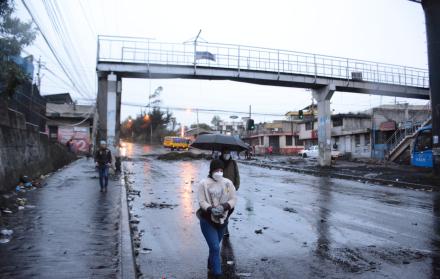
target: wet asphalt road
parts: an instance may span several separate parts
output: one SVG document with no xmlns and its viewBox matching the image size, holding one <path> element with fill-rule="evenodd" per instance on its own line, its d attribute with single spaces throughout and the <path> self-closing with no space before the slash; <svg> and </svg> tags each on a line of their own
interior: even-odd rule
<svg viewBox="0 0 440 279">
<path fill-rule="evenodd" d="M 227 278 L 440 278 L 440 194 L 367 184 L 350 181 L 317 177 L 282 171 L 265 169 L 253 166 L 240 165 L 242 184 L 238 192 L 238 201 L 236 209 L 230 220 L 230 239 L 223 241 L 222 248 L 223 269 Z M 202 235 L 195 213 L 198 207 L 196 194 L 198 181 L 207 175 L 209 161 L 161 161 L 152 156 L 139 156 L 143 154 L 158 152 L 147 147 L 129 146 L 127 154 L 132 160 L 125 163 L 128 179 L 133 188 L 141 191 L 141 196 L 134 199 L 132 214 L 136 215 L 140 221 L 138 228 L 142 236 L 140 253 L 137 258 L 144 278 L 207 278 L 206 263 L 208 248 Z M 163 208 L 157 208 L 156 204 L 164 204 Z M 255 230 L 262 230 L 258 235 Z"/>
<path fill-rule="evenodd" d="M 25 209 L 13 214 L 3 216 L 1 227 L 5 227 L 14 231 L 11 241 L 6 244 L 0 244 L 0 278 L 51 278 L 55 279 L 66 278 L 76 278 L 80 279 L 89 278 L 118 278 L 120 272 L 119 239 L 119 218 L 121 210 L 121 182 L 110 180 L 107 193 L 100 193 L 98 181 L 92 160 L 80 159 L 50 176 L 44 183 L 43 187 L 22 195 L 29 200 Z"/>
</svg>

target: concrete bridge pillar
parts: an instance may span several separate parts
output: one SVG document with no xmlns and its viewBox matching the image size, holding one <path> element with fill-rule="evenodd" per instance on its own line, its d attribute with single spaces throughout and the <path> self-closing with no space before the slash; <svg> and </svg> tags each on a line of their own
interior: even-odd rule
<svg viewBox="0 0 440 279">
<path fill-rule="evenodd" d="M 434 172 L 438 175 L 440 175 L 440 73 L 440 27 L 439 29 L 440 21 L 440 1 L 436 0 L 422 0 L 422 4 L 424 11 L 425 17 L 428 53 L 429 75 L 430 98 L 432 110 L 432 123 L 433 145 L 433 156 Z"/>
<path fill-rule="evenodd" d="M 111 73 L 110 74 L 99 77 L 98 84 L 98 96 L 97 101 L 99 120 L 99 124 L 97 141 L 106 140 L 108 146 L 114 146 L 114 144 L 119 142 L 120 109 L 121 101 L 121 80 L 115 74 Z"/>
<path fill-rule="evenodd" d="M 319 156 L 318 161 L 320 166 L 331 166 L 331 119 L 330 100 L 335 90 L 335 84 L 331 84 L 324 87 L 312 90 L 313 94 L 313 98 L 317 101 L 318 111 L 318 138 Z"/>
</svg>

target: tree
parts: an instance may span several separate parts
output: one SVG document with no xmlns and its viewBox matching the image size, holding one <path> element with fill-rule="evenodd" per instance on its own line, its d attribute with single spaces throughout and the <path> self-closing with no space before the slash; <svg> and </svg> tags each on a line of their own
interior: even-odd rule
<svg viewBox="0 0 440 279">
<path fill-rule="evenodd" d="M 210 126 L 208 124 L 204 123 L 201 123 L 198 125 L 199 129 L 200 129 L 208 131 L 211 131 L 212 130 Z M 193 129 L 197 128 L 197 124 L 192 124 L 191 123 L 190 128 Z"/>
<path fill-rule="evenodd" d="M 215 126 L 216 129 L 218 129 L 219 123 L 223 120 L 221 120 L 220 116 L 216 115 L 212 118 L 211 123 L 211 124 Z"/>
<path fill-rule="evenodd" d="M 18 18 L 12 15 L 15 9 L 14 0 L 0 0 L 0 82 L 0 91 L 2 95 L 12 96 L 18 86 L 24 83 L 29 77 L 27 77 L 22 69 L 13 60 L 13 58 L 20 55 L 23 48 L 30 45 L 36 39 L 36 31 L 33 27 L 31 22 L 23 22 Z"/>
<path fill-rule="evenodd" d="M 159 107 L 154 107 L 151 112 L 137 115 L 135 119 L 128 118 L 121 123 L 121 134 L 120 134 L 122 138 L 130 138 L 133 140 L 141 142 L 149 142 L 150 137 L 150 133 L 152 133 L 152 138 L 154 142 L 159 142 L 164 136 L 169 135 L 173 133 L 173 131 L 168 131 L 167 128 L 168 124 L 172 121 L 172 114 L 167 111 L 161 111 Z"/>
</svg>

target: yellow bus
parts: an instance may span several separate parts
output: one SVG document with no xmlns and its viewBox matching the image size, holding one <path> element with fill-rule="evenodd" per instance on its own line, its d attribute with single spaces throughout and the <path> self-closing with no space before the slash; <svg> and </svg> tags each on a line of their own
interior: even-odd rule
<svg viewBox="0 0 440 279">
<path fill-rule="evenodd" d="M 164 138 L 163 145 L 165 148 L 169 148 L 172 150 L 187 150 L 189 147 L 190 142 L 188 139 L 180 137 L 176 137 L 168 136 Z"/>
</svg>

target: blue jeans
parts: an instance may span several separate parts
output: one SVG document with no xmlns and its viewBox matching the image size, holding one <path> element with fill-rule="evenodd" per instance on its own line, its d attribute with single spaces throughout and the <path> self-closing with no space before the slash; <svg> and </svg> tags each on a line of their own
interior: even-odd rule
<svg viewBox="0 0 440 279">
<path fill-rule="evenodd" d="M 208 264 L 212 270 L 214 275 L 219 275 L 223 272 L 221 270 L 220 249 L 220 244 L 222 240 L 224 233 L 225 226 L 221 227 L 222 228 L 217 228 L 210 224 L 209 222 L 202 218 L 200 218 L 200 224 L 202 232 L 204 236 L 209 247 L 209 253 Z"/>
<path fill-rule="evenodd" d="M 101 189 L 106 188 L 107 188 L 108 183 L 108 179 L 109 167 L 107 166 L 100 166 L 98 167 L 99 175 L 99 180 Z"/>
</svg>

